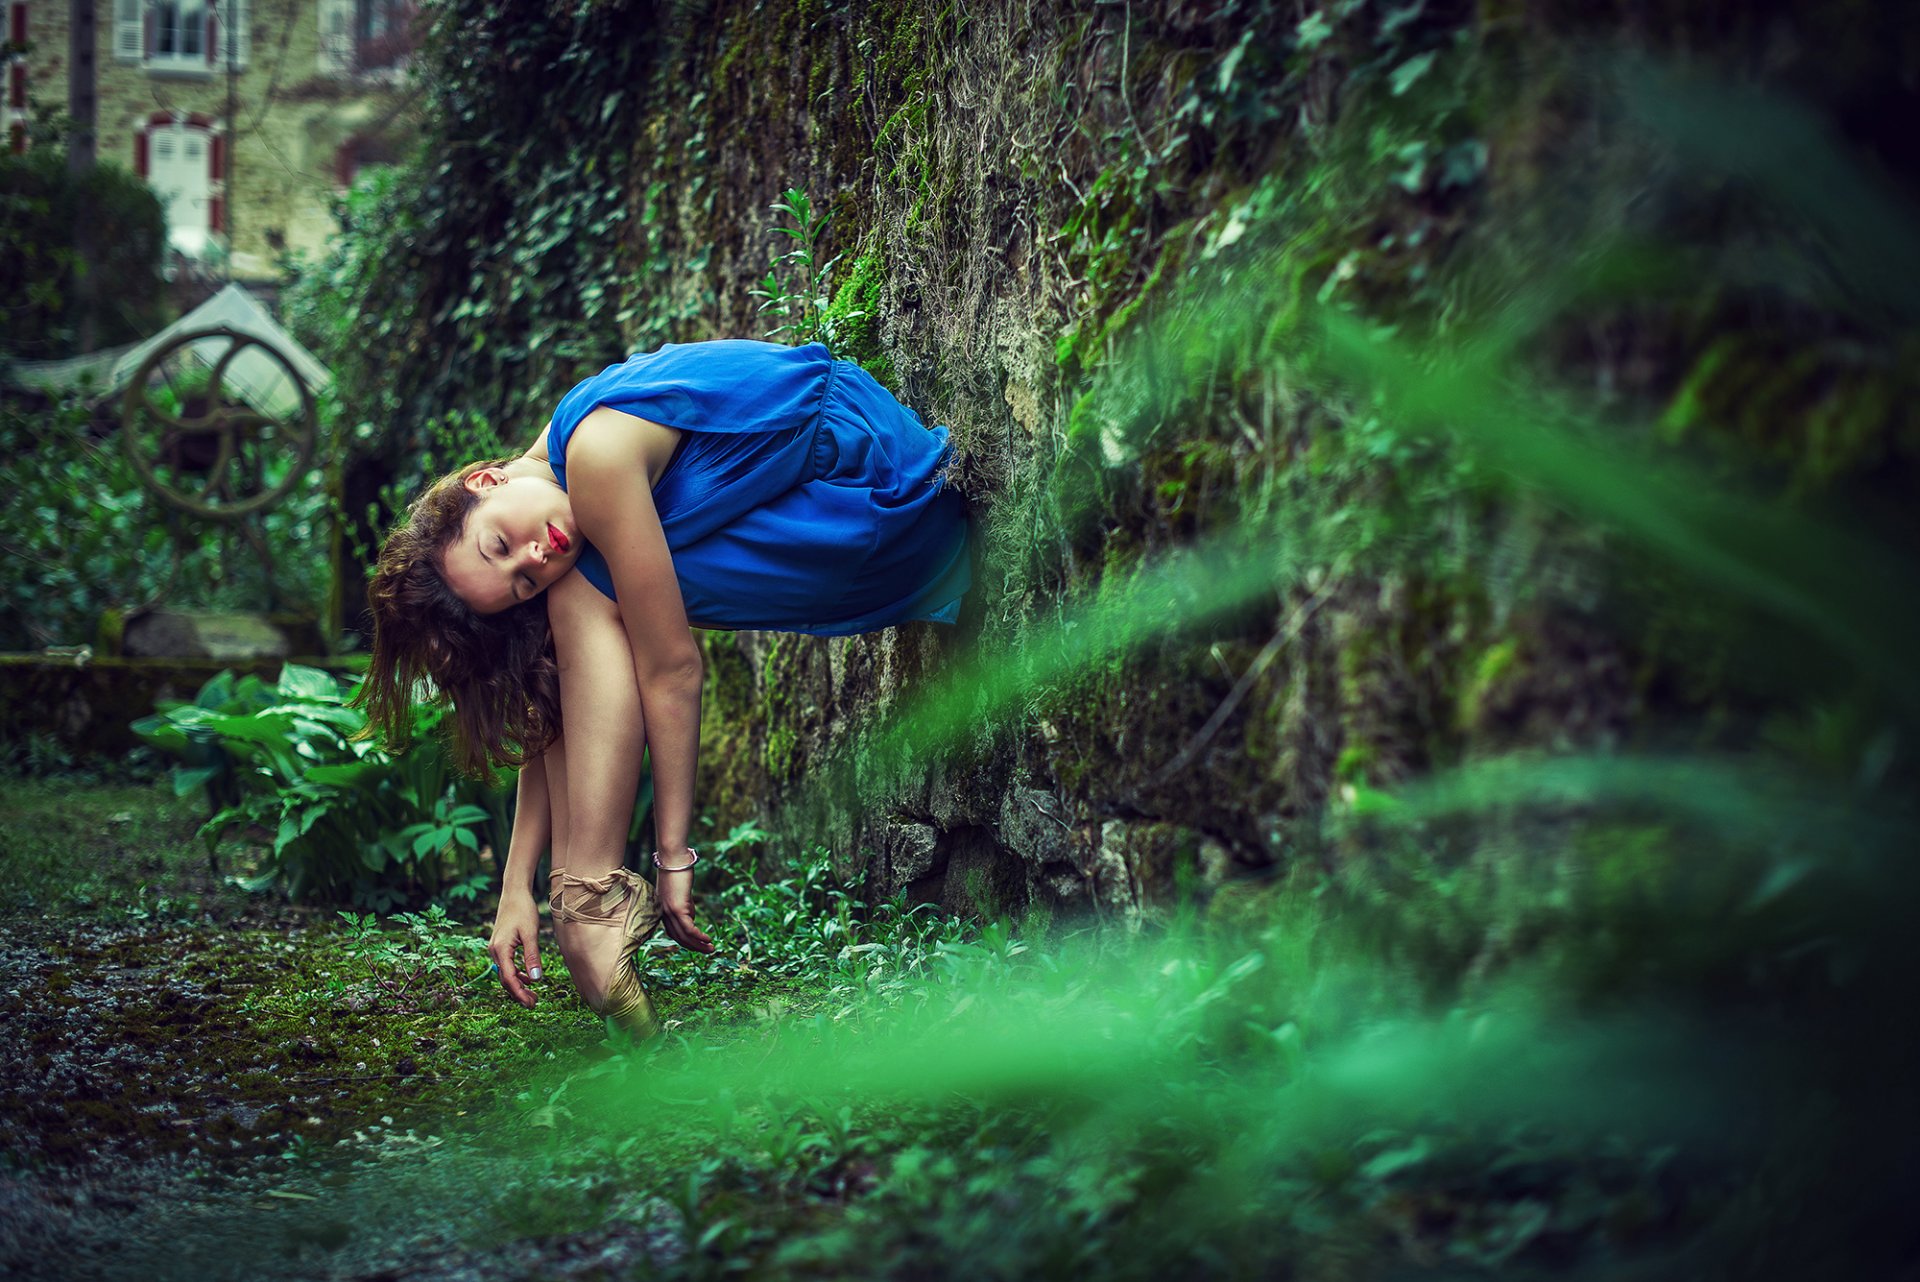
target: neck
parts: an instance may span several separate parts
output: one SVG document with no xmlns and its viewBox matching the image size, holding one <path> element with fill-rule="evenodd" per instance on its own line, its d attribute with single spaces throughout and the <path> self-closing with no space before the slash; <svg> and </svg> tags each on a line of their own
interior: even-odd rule
<svg viewBox="0 0 1920 1282">
<path fill-rule="evenodd" d="M 503 469 L 509 476 L 530 476 L 557 483 L 557 478 L 543 454 L 538 455 L 530 453 L 514 459 L 505 465 Z"/>
</svg>

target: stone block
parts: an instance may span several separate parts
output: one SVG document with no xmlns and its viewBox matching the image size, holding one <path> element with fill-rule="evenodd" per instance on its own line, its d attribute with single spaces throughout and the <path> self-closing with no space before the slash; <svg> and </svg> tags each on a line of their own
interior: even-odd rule
<svg viewBox="0 0 1920 1282">
<path fill-rule="evenodd" d="M 155 611 L 127 621 L 123 636 L 124 653 L 129 657 L 144 658 L 179 657 L 234 661 L 286 658 L 295 651 L 287 631 L 262 615 Z"/>
</svg>

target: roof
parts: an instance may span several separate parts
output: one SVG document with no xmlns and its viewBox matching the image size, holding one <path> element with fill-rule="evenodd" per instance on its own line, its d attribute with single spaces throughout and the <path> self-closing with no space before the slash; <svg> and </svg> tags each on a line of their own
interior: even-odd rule
<svg viewBox="0 0 1920 1282">
<path fill-rule="evenodd" d="M 8 369 L 9 380 L 17 386 L 56 392 L 92 385 L 99 400 L 123 391 L 144 361 L 154 352 L 186 333 L 223 326 L 268 343 L 282 355 L 315 394 L 333 384 L 331 372 L 279 325 L 243 287 L 231 283 L 207 301 L 142 343 L 57 361 L 19 362 Z M 261 412 L 286 417 L 298 408 L 298 395 L 281 363 L 250 346 L 235 357 L 226 370 L 225 383 Z M 228 340 L 209 339 L 193 345 L 192 354 L 209 367 L 228 350 Z"/>
</svg>

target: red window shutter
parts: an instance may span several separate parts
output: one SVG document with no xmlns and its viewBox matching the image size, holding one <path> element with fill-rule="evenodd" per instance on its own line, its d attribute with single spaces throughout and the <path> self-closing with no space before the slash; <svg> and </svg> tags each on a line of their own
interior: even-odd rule
<svg viewBox="0 0 1920 1282">
<path fill-rule="evenodd" d="M 215 196 L 210 199 L 210 228 L 213 233 L 219 234 L 224 233 L 224 198 Z"/>
<path fill-rule="evenodd" d="M 26 94 L 27 84 L 26 68 L 24 63 L 16 61 L 9 68 L 8 102 L 11 107 L 23 110 L 27 105 L 27 98 Z"/>
<path fill-rule="evenodd" d="M 207 10 L 206 23 L 206 60 L 211 66 L 217 63 L 217 17 L 211 5 Z"/>
<path fill-rule="evenodd" d="M 223 139 L 221 135 L 216 134 L 211 137 L 209 146 L 210 180 L 216 183 L 223 181 L 224 169 Z"/>
<path fill-rule="evenodd" d="M 135 134 L 135 147 L 134 166 L 136 175 L 144 180 L 149 177 L 150 172 L 148 147 L 149 143 L 147 131 L 143 129 Z"/>
<path fill-rule="evenodd" d="M 11 127 L 11 149 L 16 153 L 24 154 L 27 149 L 27 137 L 25 125 L 16 121 Z"/>
<path fill-rule="evenodd" d="M 28 34 L 28 12 L 26 4 L 17 0 L 11 5 L 10 18 L 10 40 L 17 45 L 27 44 Z"/>
</svg>

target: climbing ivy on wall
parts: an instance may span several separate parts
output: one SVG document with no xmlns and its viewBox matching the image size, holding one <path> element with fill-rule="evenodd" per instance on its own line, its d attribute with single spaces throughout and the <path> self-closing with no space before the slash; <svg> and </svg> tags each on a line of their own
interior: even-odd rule
<svg viewBox="0 0 1920 1282">
<path fill-rule="evenodd" d="M 57 144 L 36 146 L 28 155 L 0 155 L 0 299 L 0 359 L 49 360 L 77 354 L 83 326 L 91 325 L 94 349 L 132 342 L 158 329 L 164 308 L 161 268 L 165 254 L 165 224 L 161 204 L 144 182 L 122 168 L 103 162 L 77 178 L 68 172 L 66 147 Z"/>
<path fill-rule="evenodd" d="M 835 342 L 956 438 L 956 483 L 976 501 L 984 543 L 980 625 L 992 641 L 1018 646 L 1075 597 L 1121 595 L 1152 558 L 1247 521 L 1287 518 L 1296 570 L 1242 603 L 1206 654 L 1181 641 L 1084 666 L 1023 709 L 1045 730 L 999 740 L 990 769 L 1055 787 L 1091 814 L 1197 815 L 1242 849 L 1271 848 L 1275 815 L 1312 817 L 1327 800 L 1452 760 L 1486 737 L 1615 736 L 1651 698 L 1719 699 L 1715 680 L 1668 682 L 1668 642 L 1691 629 L 1666 602 L 1631 654 L 1604 626 L 1615 588 L 1659 582 L 1576 523 L 1435 439 L 1416 439 L 1318 360 L 1319 319 L 1345 316 L 1438 362 L 1548 275 L 1565 292 L 1514 342 L 1519 369 L 1689 446 L 1731 435 L 1761 442 L 1804 490 L 1906 473 L 1912 434 L 1875 409 L 1913 404 L 1901 337 L 1850 319 L 1820 292 L 1720 268 L 1769 236 L 1768 216 L 1712 162 L 1626 128 L 1611 79 L 1621 52 L 1713 48 L 1729 75 L 1760 66 L 1784 27 L 1882 86 L 1898 80 L 1899 31 L 1823 24 L 1804 1 L 1670 13 L 1632 5 L 1511 7 L 1446 1 L 988 7 L 928 2 L 589 4 L 567 11 L 468 0 L 435 11 L 420 67 L 433 103 L 419 154 L 388 188 L 357 207 L 325 278 L 352 302 L 324 322 L 360 442 L 391 496 L 456 458 L 463 440 L 530 442 L 554 398 L 601 363 L 661 341 L 766 332 L 754 289 L 786 250 L 771 203 L 796 190 L 824 226 L 810 252 L 837 267 L 822 291 Z M 811 661 L 794 645 L 729 693 L 744 751 L 716 755 L 720 795 L 749 793 L 808 774 L 837 721 L 753 701 Z M 1664 290 L 1605 292 L 1621 234 L 1672 268 Z M 1797 87 L 1841 108 L 1851 91 L 1809 73 Z M 1232 779 L 1231 814 L 1205 807 L 1206 778 Z M 1184 784 L 1155 763 L 1194 760 Z"/>
<path fill-rule="evenodd" d="M 634 302 L 647 260 L 649 191 L 637 188 L 628 146 L 637 136 L 648 102 L 651 66 L 661 50 L 649 5 L 613 3 L 562 11 L 534 3 L 463 1 L 430 9 L 415 72 L 430 88 L 420 147 L 407 165 L 347 196 L 339 210 L 344 232 L 324 261 L 294 264 L 293 307 L 304 339 L 327 358 L 340 377 L 345 430 L 370 482 L 346 506 L 357 522 L 374 491 L 405 497 L 433 472 L 479 455 L 497 439 L 523 446 L 533 440 L 557 391 L 623 352 L 623 332 L 663 333 L 655 312 L 637 319 Z M 468 448 L 431 428 L 451 414 L 489 425 Z"/>
</svg>

